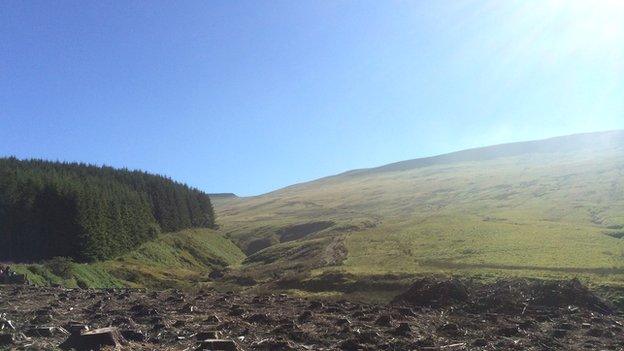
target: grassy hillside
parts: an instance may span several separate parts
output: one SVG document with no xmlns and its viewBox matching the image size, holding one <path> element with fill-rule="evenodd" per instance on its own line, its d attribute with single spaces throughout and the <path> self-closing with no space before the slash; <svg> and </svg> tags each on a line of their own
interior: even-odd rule
<svg viewBox="0 0 624 351">
<path fill-rule="evenodd" d="M 234 268 L 225 281 L 247 285 L 254 281 L 288 289 L 303 289 L 325 294 L 329 291 L 368 291 L 397 289 L 408 283 L 411 277 L 425 273 L 458 274 L 490 279 L 505 276 L 560 278 L 578 277 L 594 284 L 624 285 L 624 131 L 575 136 L 471 150 L 424 159 L 407 161 L 371 169 L 353 171 L 286 188 L 257 197 L 213 196 L 219 230 L 193 229 L 171 234 L 164 234 L 115 259 L 89 264 L 54 262 L 17 266 L 17 270 L 28 275 L 30 280 L 39 284 L 98 287 L 112 286 L 191 287 L 211 283 L 208 275 L 213 269 Z"/>
<path fill-rule="evenodd" d="M 176 233 L 163 235 L 156 241 L 147 243 L 135 250 L 113 261 L 106 262 L 107 270 L 115 276 L 142 286 L 165 287 L 192 285 L 207 280 L 207 276 L 213 269 L 238 265 L 245 257 L 238 247 L 215 231 L 203 229 L 191 229 Z"/>
<path fill-rule="evenodd" d="M 503 275 L 549 277 L 577 276 L 599 283 L 624 284 L 624 234 L 624 131 L 571 136 L 527 143 L 518 143 L 465 151 L 426 159 L 408 161 L 372 169 L 355 171 L 285 188 L 262 196 L 230 199 L 215 204 L 221 230 L 250 255 L 240 274 L 261 275 L 265 280 L 286 279 L 291 275 L 308 280 L 325 272 L 341 272 L 363 277 L 385 274 L 455 273 L 495 277 Z"/>
<path fill-rule="evenodd" d="M 41 285 L 56 284 L 67 286 L 100 287 L 128 286 L 133 287 L 192 287 L 207 281 L 208 274 L 214 269 L 219 269 L 229 266 L 235 267 L 241 263 L 245 256 L 232 242 L 213 230 L 207 229 L 190 229 L 175 233 L 163 234 L 153 241 L 145 243 L 136 249 L 116 259 L 89 264 L 48 261 L 40 264 L 24 264 L 12 266 L 19 273 L 26 274 L 31 282 Z"/>
</svg>

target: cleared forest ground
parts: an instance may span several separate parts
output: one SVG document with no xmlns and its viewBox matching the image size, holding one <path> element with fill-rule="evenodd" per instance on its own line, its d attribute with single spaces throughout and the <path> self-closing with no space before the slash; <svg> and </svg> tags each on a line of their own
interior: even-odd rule
<svg viewBox="0 0 624 351">
<path fill-rule="evenodd" d="M 460 280 L 442 280 L 429 278 L 417 281 L 390 303 L 379 304 L 330 299 L 318 300 L 295 297 L 283 294 L 240 294 L 201 289 L 195 291 L 123 289 L 107 289 L 99 290 L 0 286 L 0 349 L 51 349 L 96 342 L 98 347 L 109 343 L 133 350 L 357 350 L 614 350 L 624 347 L 624 317 L 612 309 L 612 305 L 576 281 L 543 282 L 520 280 L 501 281 L 494 284 L 483 284 Z M 86 328 L 97 334 L 107 334 L 110 338 L 93 338 Z"/>
</svg>

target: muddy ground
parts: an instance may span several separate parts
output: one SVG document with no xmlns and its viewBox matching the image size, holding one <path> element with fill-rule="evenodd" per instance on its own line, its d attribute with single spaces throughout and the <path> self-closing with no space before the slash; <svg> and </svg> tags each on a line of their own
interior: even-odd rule
<svg viewBox="0 0 624 351">
<path fill-rule="evenodd" d="M 107 340 L 119 344 L 118 348 L 133 350 L 396 350 L 621 350 L 624 346 L 624 316 L 576 281 L 545 284 L 526 282 L 502 282 L 490 285 L 472 285 L 460 281 L 423 279 L 390 304 L 375 304 L 344 301 L 323 301 L 302 299 L 280 294 L 259 296 L 209 291 L 194 292 L 129 290 L 123 289 L 89 290 L 0 285 L 0 349 L 57 349 L 61 347 L 80 346 L 86 330 L 111 326 Z M 225 339 L 231 342 L 204 342 L 212 339 Z"/>
</svg>

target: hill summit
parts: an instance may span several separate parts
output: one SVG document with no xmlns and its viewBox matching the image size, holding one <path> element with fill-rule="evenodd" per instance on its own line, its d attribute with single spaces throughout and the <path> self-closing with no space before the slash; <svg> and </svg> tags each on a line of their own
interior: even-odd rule
<svg viewBox="0 0 624 351">
<path fill-rule="evenodd" d="M 291 186 L 259 196 L 217 202 L 216 211 L 223 231 L 250 255 L 243 268 L 244 274 L 265 276 L 268 281 L 273 278 L 306 280 L 336 271 L 359 278 L 382 274 L 417 274 L 435 272 L 542 277 L 547 276 L 581 276 L 610 282 L 620 280 L 624 271 L 624 241 L 618 238 L 624 236 L 624 131 L 615 131 L 573 135 L 542 140 L 499 145 L 461 151 L 443 155 L 400 162 L 379 167 L 352 171 Z"/>
</svg>

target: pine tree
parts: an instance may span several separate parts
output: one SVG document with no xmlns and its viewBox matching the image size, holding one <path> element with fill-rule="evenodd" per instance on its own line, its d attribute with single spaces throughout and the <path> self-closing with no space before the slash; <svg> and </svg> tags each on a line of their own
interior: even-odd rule
<svg viewBox="0 0 624 351">
<path fill-rule="evenodd" d="M 21 161 L 14 158 L 0 158 L 0 251 L 0 260 L 37 260 L 60 256 L 70 257 L 78 261 L 88 261 L 106 259 L 122 253 L 154 237 L 161 231 L 175 231 L 190 227 L 215 227 L 214 212 L 208 195 L 198 190 L 164 177 L 143 172 L 92 166 L 84 164 L 51 162 L 40 160 Z"/>
</svg>

